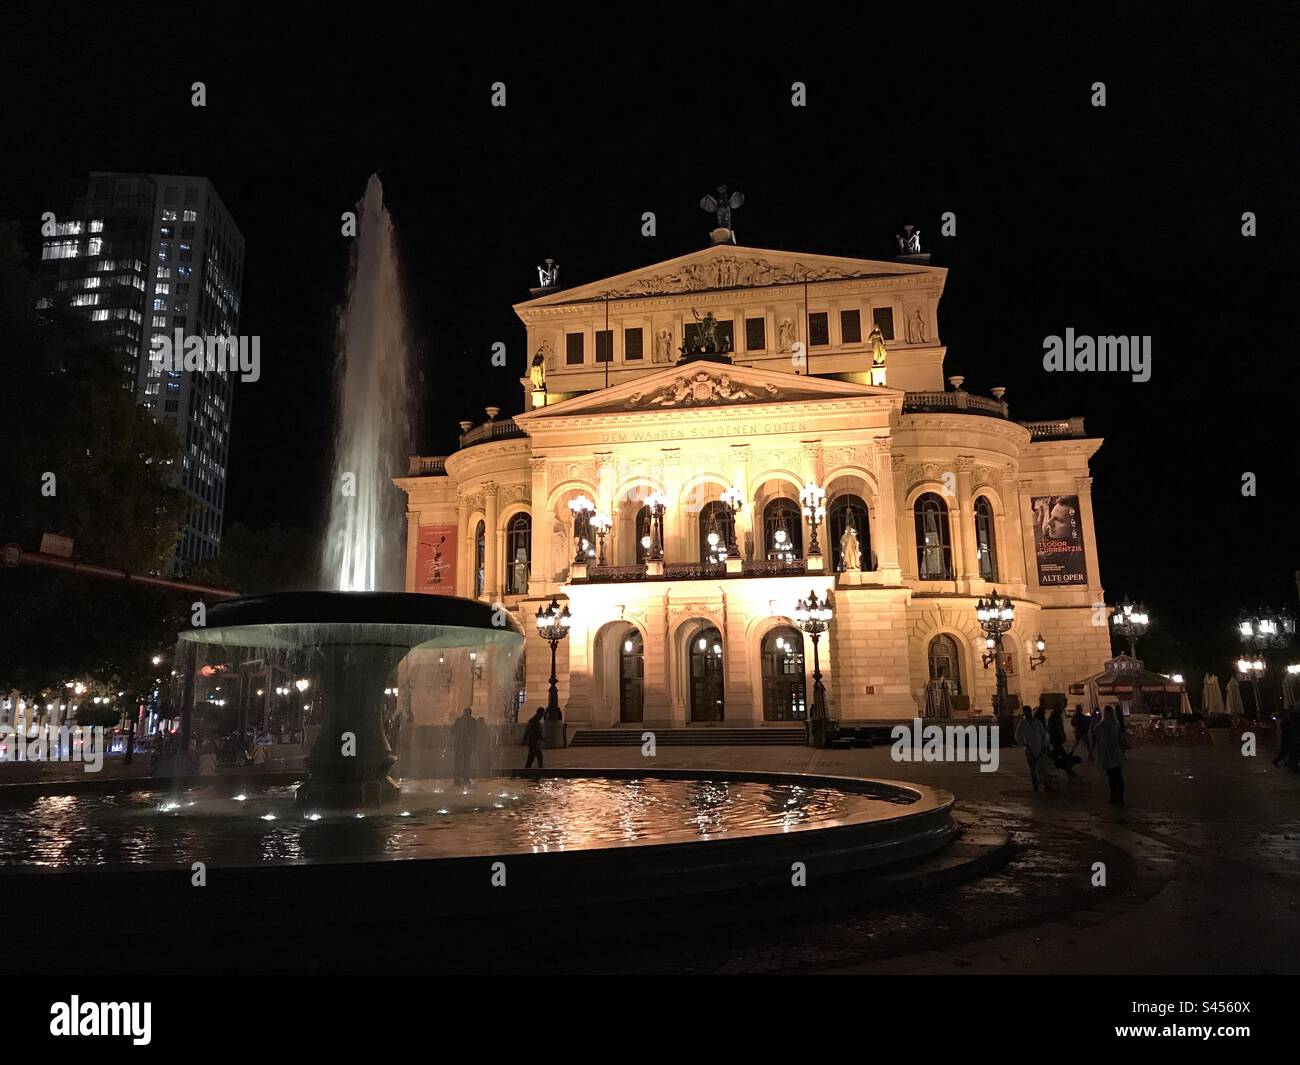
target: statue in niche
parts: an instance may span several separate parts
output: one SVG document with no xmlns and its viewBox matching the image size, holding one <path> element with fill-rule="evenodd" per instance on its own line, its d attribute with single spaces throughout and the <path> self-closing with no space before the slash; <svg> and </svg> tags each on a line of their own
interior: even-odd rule
<svg viewBox="0 0 1300 1065">
<path fill-rule="evenodd" d="M 570 554 L 569 549 L 569 534 L 564 524 L 558 521 L 553 524 L 552 543 L 552 561 L 554 568 L 554 580 L 564 580 L 567 571 Z"/>
<path fill-rule="evenodd" d="M 533 391 L 538 392 L 546 392 L 546 360 L 540 348 L 533 358 L 530 369 L 530 375 Z"/>
<path fill-rule="evenodd" d="M 711 311 L 707 311 L 702 319 L 693 307 L 692 313 L 699 328 L 694 342 L 691 346 L 691 350 L 706 353 L 718 353 L 726 350 L 725 337 L 720 338 L 719 331 L 719 323 Z"/>
<path fill-rule="evenodd" d="M 850 521 L 846 526 L 840 541 L 841 571 L 848 572 L 861 572 L 861 558 L 860 547 L 855 526 Z"/>
<path fill-rule="evenodd" d="M 668 328 L 658 330 L 654 362 L 662 364 L 668 364 L 672 362 L 671 346 L 672 340 L 672 333 Z"/>
<path fill-rule="evenodd" d="M 539 278 L 539 287 L 546 288 L 558 286 L 558 277 L 559 267 L 557 262 L 551 258 L 547 258 L 543 266 L 538 266 L 537 270 Z"/>
<path fill-rule="evenodd" d="M 788 317 L 784 317 L 778 322 L 779 352 L 791 352 L 793 349 L 793 321 Z"/>
<path fill-rule="evenodd" d="M 926 342 L 927 327 L 921 309 L 917 307 L 908 323 L 908 343 L 922 343 Z"/>
<path fill-rule="evenodd" d="M 874 324 L 867 340 L 872 348 L 872 362 L 874 366 L 883 366 L 886 360 L 887 352 L 883 335 L 878 324 Z"/>
</svg>

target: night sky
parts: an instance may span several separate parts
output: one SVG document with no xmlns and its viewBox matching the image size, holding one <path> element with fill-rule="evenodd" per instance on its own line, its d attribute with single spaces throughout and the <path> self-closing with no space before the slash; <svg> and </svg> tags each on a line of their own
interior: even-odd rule
<svg viewBox="0 0 1300 1065">
<path fill-rule="evenodd" d="M 1002 384 L 1016 419 L 1080 415 L 1105 444 L 1093 463 L 1096 526 L 1108 598 L 1142 597 L 1157 621 L 1143 654 L 1158 669 L 1220 669 L 1237 650 L 1230 624 L 1239 606 L 1295 602 L 1295 415 L 1300 382 L 1290 327 L 1297 204 L 1296 17 L 1282 5 L 1223 6 L 1204 19 L 1182 13 L 1146 20 L 1101 3 L 1070 24 L 1038 8 L 1028 22 L 915 8 L 911 24 L 890 22 L 876 7 L 746 6 L 605 6 L 600 17 L 539 4 L 523 22 L 511 4 L 460 10 L 309 5 L 41 5 L 6 7 L 0 214 L 21 221 L 30 251 L 55 188 L 95 169 L 195 173 L 211 177 L 247 240 L 241 332 L 262 337 L 263 380 L 236 386 L 226 524 L 320 526 L 329 453 L 333 327 L 347 264 L 339 220 L 378 169 L 402 243 L 423 379 L 419 451 L 441 455 L 454 448 L 459 419 L 482 420 L 486 404 L 518 412 L 525 332 L 513 313 L 545 256 L 558 259 L 566 287 L 705 247 L 710 221 L 696 201 L 722 182 L 747 196 L 734 221 L 742 245 L 864 257 L 891 257 L 900 225 L 913 222 L 950 278 L 939 311 L 947 368 L 977 394 Z M 1152 335 L 1154 372 L 1146 384 L 1120 374 L 1045 374 L 1042 339 L 1070 327 L 1085 334 Z M 494 341 L 509 344 L 510 368 L 490 366 Z M 957 213 L 956 238 L 938 237 L 942 212 Z M 491 82 L 506 82 L 508 107 L 490 107 Z M 208 107 L 190 106 L 190 83 L 206 82 Z M 791 107 L 791 82 L 806 82 L 808 107 Z M 640 236 L 642 212 L 657 213 L 658 236 Z M 1242 212 L 1256 213 L 1260 235 L 1242 238 Z M 1092 82 L 1106 83 L 1107 107 L 1091 107 Z M 1257 474 L 1258 496 L 1242 498 L 1242 473 Z"/>
</svg>

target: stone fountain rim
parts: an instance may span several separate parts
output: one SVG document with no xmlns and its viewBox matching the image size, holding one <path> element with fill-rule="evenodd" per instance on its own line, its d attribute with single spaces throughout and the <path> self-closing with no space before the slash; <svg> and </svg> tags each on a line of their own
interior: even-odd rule
<svg viewBox="0 0 1300 1065">
<path fill-rule="evenodd" d="M 392 592 L 298 591 L 236 598 L 215 604 L 208 609 L 205 620 L 207 629 L 286 624 L 400 624 L 430 626 L 450 626 L 499 632 L 508 630 L 523 636 L 523 628 L 509 612 L 473 599 L 421 593 Z M 202 639 L 200 629 L 187 634 Z"/>
</svg>

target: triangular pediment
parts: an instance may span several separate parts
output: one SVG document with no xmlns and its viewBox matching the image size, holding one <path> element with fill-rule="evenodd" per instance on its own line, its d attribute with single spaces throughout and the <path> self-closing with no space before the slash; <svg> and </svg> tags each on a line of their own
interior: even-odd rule
<svg viewBox="0 0 1300 1065">
<path fill-rule="evenodd" d="M 722 244 L 597 281 L 542 295 L 514 306 L 521 316 L 528 310 L 597 301 L 756 288 L 840 280 L 902 278 L 931 274 L 940 284 L 947 270 L 922 264 L 800 253 Z"/>
<path fill-rule="evenodd" d="M 655 414 L 702 408 L 716 409 L 757 404 L 876 398 L 901 406 L 903 392 L 893 389 L 718 362 L 695 360 L 668 366 L 630 381 L 525 412 L 513 418 L 527 432 L 539 427 L 547 420 L 580 416 Z"/>
</svg>

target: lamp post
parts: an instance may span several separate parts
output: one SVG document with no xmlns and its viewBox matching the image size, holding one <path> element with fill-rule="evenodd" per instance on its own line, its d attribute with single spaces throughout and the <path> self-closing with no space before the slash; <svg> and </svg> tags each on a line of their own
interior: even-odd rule
<svg viewBox="0 0 1300 1065">
<path fill-rule="evenodd" d="M 555 596 L 545 608 L 539 608 L 536 614 L 536 624 L 539 634 L 550 644 L 551 664 L 547 710 L 547 717 L 551 717 L 551 711 L 559 711 L 556 665 L 557 646 L 568 634 L 573 619 L 567 603 L 561 608 Z"/>
<path fill-rule="evenodd" d="M 986 637 L 986 651 L 982 657 L 984 669 L 991 664 L 995 665 L 996 687 L 996 702 L 995 713 L 1004 727 L 1010 729 L 1010 721 L 1002 722 L 1003 717 L 1009 719 L 1013 716 L 1006 705 L 1007 681 L 1003 656 L 1002 637 L 1011 628 L 1014 621 L 1014 606 L 1008 596 L 1003 596 L 1000 601 L 995 588 L 989 597 L 978 599 L 976 611 L 977 620 Z"/>
<path fill-rule="evenodd" d="M 613 523 L 612 518 L 606 511 L 598 511 L 590 520 L 590 524 L 595 530 L 598 538 L 599 550 L 597 564 L 601 566 L 606 566 L 606 556 L 605 543 L 608 532 Z"/>
<path fill-rule="evenodd" d="M 1266 664 L 1262 658 L 1252 659 L 1238 659 L 1237 665 L 1238 673 L 1251 684 L 1254 697 L 1256 720 L 1261 715 L 1261 706 L 1259 694 L 1259 681 L 1266 671 Z"/>
<path fill-rule="evenodd" d="M 732 519 L 729 532 L 729 538 L 727 546 L 727 558 L 740 559 L 740 555 L 736 534 L 736 519 L 744 504 L 744 498 L 742 490 L 732 484 L 722 493 L 721 500 L 729 508 Z"/>
<path fill-rule="evenodd" d="M 809 545 L 807 553 L 811 569 L 819 568 L 822 551 L 818 536 L 818 528 L 825 517 L 825 490 L 809 480 L 800 492 L 803 516 L 809 525 L 810 533 Z M 811 563 L 814 558 L 818 560 L 816 564 Z"/>
<path fill-rule="evenodd" d="M 1254 679 L 1256 708 L 1258 713 L 1260 703 L 1257 680 L 1267 671 L 1267 651 L 1285 649 L 1293 640 L 1295 628 L 1295 618 L 1286 607 L 1275 613 L 1265 607 L 1251 614 L 1243 610 L 1239 615 L 1238 631 L 1244 647 L 1249 651 L 1261 652 L 1251 664 L 1253 668 L 1247 675 Z"/>
<path fill-rule="evenodd" d="M 650 541 L 648 557 L 649 561 L 663 561 L 664 555 L 663 518 L 668 500 L 662 492 L 654 490 L 645 501 L 650 509 L 651 522 Z"/>
<path fill-rule="evenodd" d="M 1134 604 L 1126 597 L 1123 603 L 1115 608 L 1111 616 L 1111 624 L 1115 634 L 1128 640 L 1130 657 L 1136 658 L 1136 640 L 1148 631 L 1150 619 L 1142 603 Z"/>
<path fill-rule="evenodd" d="M 819 662 L 819 640 L 822 633 L 826 632 L 832 617 L 832 609 L 828 602 L 819 599 L 814 589 L 806 599 L 799 599 L 793 615 L 803 631 L 811 637 L 813 645 L 814 661 L 814 690 L 812 706 L 808 721 L 809 741 L 810 746 L 824 746 L 826 735 L 828 713 Z"/>
</svg>

